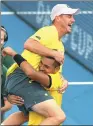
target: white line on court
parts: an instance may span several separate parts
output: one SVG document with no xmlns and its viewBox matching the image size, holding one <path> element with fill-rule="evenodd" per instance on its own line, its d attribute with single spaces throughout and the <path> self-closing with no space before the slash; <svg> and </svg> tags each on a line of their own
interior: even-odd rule
<svg viewBox="0 0 93 126">
<path fill-rule="evenodd" d="M 12 15 L 16 14 L 21 15 L 40 15 L 38 14 L 42 15 L 46 15 L 44 14 L 49 15 L 50 15 L 50 11 L 45 12 L 47 11 L 40 12 L 38 11 L 19 11 L 13 12 L 9 11 L 7 12 L 1 12 L 1 15 Z M 89 14 L 93 14 L 93 11 L 82 11 L 78 14 L 83 14 L 84 15 Z"/>
<path fill-rule="evenodd" d="M 93 82 L 68 82 L 69 85 L 93 85 Z"/>
</svg>

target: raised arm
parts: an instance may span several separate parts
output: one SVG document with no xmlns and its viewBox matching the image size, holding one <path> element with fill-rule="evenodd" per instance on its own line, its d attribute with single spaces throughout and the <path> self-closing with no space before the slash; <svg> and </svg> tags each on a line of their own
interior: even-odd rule
<svg viewBox="0 0 93 126">
<path fill-rule="evenodd" d="M 49 87 L 50 85 L 50 77 L 47 75 L 41 72 L 36 71 L 23 57 L 15 52 L 12 48 L 8 47 L 7 47 L 5 48 L 4 48 L 2 52 L 3 52 L 3 55 L 7 55 L 5 54 L 12 56 L 16 62 L 27 76 L 33 80 L 37 81 L 38 82 L 42 85 L 46 87 Z"/>
<path fill-rule="evenodd" d="M 50 87 L 50 80 L 49 76 L 41 72 L 35 70 L 28 62 L 24 60 L 25 61 L 21 62 L 20 67 L 24 72 L 27 76 L 33 80 L 37 81 L 38 82 L 45 87 Z M 17 56 L 16 54 L 14 57 L 14 59 L 16 55 Z M 20 57 L 22 57 L 21 54 Z M 16 62 L 17 64 L 17 59 Z"/>
<path fill-rule="evenodd" d="M 30 38 L 25 42 L 24 47 L 24 48 L 30 51 L 40 55 L 43 56 L 51 56 L 52 57 L 59 62 L 62 63 L 64 62 L 64 52 L 61 52 L 50 49 L 41 44 L 39 44 L 41 43 L 31 38 Z"/>
</svg>

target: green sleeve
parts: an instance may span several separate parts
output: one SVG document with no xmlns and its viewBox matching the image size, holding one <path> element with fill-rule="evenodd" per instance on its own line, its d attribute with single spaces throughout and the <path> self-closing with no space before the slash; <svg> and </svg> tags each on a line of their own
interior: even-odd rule
<svg viewBox="0 0 93 126">
<path fill-rule="evenodd" d="M 14 61 L 12 57 L 10 56 L 7 56 L 3 57 L 3 65 L 8 68 L 14 63 Z"/>
<path fill-rule="evenodd" d="M 2 86 L 1 89 L 3 92 L 4 88 L 6 77 L 7 68 L 3 65 L 2 66 L 2 70 L 1 81 L 2 85 L 1 83 Z"/>
</svg>

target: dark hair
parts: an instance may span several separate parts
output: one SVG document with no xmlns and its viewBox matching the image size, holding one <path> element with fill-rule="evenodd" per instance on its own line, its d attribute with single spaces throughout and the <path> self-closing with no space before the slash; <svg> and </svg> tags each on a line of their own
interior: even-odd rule
<svg viewBox="0 0 93 126">
<path fill-rule="evenodd" d="M 5 41 L 3 42 L 8 41 L 8 35 L 7 31 L 4 26 L 1 26 L 1 28 L 5 33 L 4 40 Z"/>
<path fill-rule="evenodd" d="M 61 64 L 52 57 L 48 56 L 46 56 L 47 58 L 55 60 L 54 61 L 53 65 L 55 68 L 60 66 Z"/>
</svg>

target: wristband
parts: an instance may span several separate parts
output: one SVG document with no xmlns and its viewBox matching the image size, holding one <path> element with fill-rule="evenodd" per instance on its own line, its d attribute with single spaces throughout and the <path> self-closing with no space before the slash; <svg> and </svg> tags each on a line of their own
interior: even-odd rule
<svg viewBox="0 0 93 126">
<path fill-rule="evenodd" d="M 20 66 L 20 65 L 23 61 L 27 61 L 19 54 L 16 54 L 13 58 L 18 65 Z"/>
</svg>

